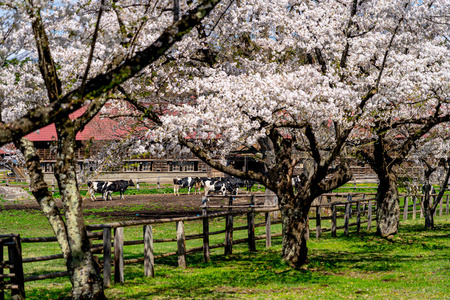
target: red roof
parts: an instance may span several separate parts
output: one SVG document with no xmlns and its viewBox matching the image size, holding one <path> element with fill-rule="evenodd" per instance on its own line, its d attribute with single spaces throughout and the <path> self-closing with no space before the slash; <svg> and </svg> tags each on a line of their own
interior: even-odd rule
<svg viewBox="0 0 450 300">
<path fill-rule="evenodd" d="M 118 139 L 126 135 L 129 131 L 119 128 L 119 123 L 115 121 L 108 118 L 102 118 L 97 115 L 86 125 L 84 130 L 77 133 L 76 140 L 88 140 L 92 139 L 97 140 L 109 140 Z M 26 138 L 32 141 L 48 141 L 57 140 L 56 128 L 54 124 L 50 124 L 34 132 L 27 135 Z M 72 119 L 75 119 L 81 116 L 85 111 L 87 107 L 83 107 L 68 116 Z"/>
</svg>

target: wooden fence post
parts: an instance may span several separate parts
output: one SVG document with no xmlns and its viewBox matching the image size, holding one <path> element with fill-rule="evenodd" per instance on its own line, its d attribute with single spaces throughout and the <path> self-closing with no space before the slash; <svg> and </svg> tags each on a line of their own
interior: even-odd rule
<svg viewBox="0 0 450 300">
<path fill-rule="evenodd" d="M 366 203 L 364 202 L 363 204 L 362 211 L 363 215 L 367 216 L 365 215 L 367 215 L 366 208 Z M 366 194 L 363 194 L 362 201 L 363 199 L 363 202 L 366 198 Z"/>
<path fill-rule="evenodd" d="M 310 238 L 310 232 L 309 221 L 309 217 L 307 214 L 306 221 L 306 232 L 305 239 L 308 241 Z"/>
<path fill-rule="evenodd" d="M 143 226 L 144 249 L 144 276 L 149 277 L 155 277 L 154 264 L 154 260 L 153 239 L 152 226 L 150 225 Z"/>
<path fill-rule="evenodd" d="M 157 177 L 157 187 L 159 193 L 160 191 L 160 187 L 161 189 L 160 184 L 160 177 Z"/>
<path fill-rule="evenodd" d="M 271 246 L 271 219 L 270 214 L 271 213 L 267 212 L 265 214 L 265 223 L 266 241 L 266 248 L 270 248 Z"/>
<path fill-rule="evenodd" d="M 367 217 L 368 218 L 367 229 L 369 232 L 371 229 L 372 213 L 372 200 L 369 200 L 368 204 L 368 208 Z"/>
<path fill-rule="evenodd" d="M 337 236 L 336 231 L 337 226 L 336 225 L 336 218 L 337 220 L 336 211 L 336 205 L 334 204 L 332 204 L 332 208 L 331 225 L 331 233 L 332 237 L 336 237 Z"/>
<path fill-rule="evenodd" d="M 209 238 L 209 220 L 206 207 L 205 207 L 203 208 L 202 209 L 202 216 L 204 216 L 203 221 L 203 254 L 204 262 L 208 262 L 210 261 L 210 257 Z"/>
<path fill-rule="evenodd" d="M 345 205 L 345 209 L 344 226 L 344 235 L 347 236 L 349 235 L 349 225 L 350 213 L 350 209 L 351 203 L 346 203 Z"/>
<path fill-rule="evenodd" d="M 10 263 L 12 266 L 9 273 L 13 273 L 16 275 L 10 279 L 11 285 L 17 285 L 18 289 L 11 289 L 11 299 L 18 300 L 25 299 L 25 293 L 24 280 L 23 267 L 22 256 L 20 235 L 13 236 L 11 241 L 8 245 L 8 254 Z"/>
<path fill-rule="evenodd" d="M 119 228 L 115 228 L 114 237 L 114 282 L 117 283 L 123 283 L 124 281 L 124 260 L 123 255 L 124 235 L 124 231 L 123 227 L 117 227 Z"/>
<path fill-rule="evenodd" d="M 319 239 L 321 235 L 321 208 L 319 204 L 316 208 L 316 239 Z"/>
<path fill-rule="evenodd" d="M 351 219 L 352 215 L 352 206 L 350 203 L 349 210 L 349 219 Z M 351 193 L 347 195 L 347 201 L 350 202 L 352 201 L 352 195 Z M 347 210 L 347 205 L 346 208 Z"/>
<path fill-rule="evenodd" d="M 277 204 L 277 197 L 275 193 L 270 190 L 266 188 L 265 191 L 265 196 L 264 205 L 267 206 L 276 206 Z M 275 219 L 275 220 L 279 218 L 279 212 L 277 211 L 275 211 L 271 213 L 273 218 Z"/>
<path fill-rule="evenodd" d="M 109 287 L 111 284 L 111 228 L 103 228 L 103 279 L 104 287 Z"/>
<path fill-rule="evenodd" d="M 423 206 L 424 200 L 423 202 L 423 197 L 419 197 L 421 198 L 420 203 L 420 217 L 418 218 L 423 218 L 424 216 Z"/>
<path fill-rule="evenodd" d="M 251 203 L 252 209 L 251 207 L 251 212 L 247 213 L 247 219 L 248 235 L 248 239 L 249 251 L 254 252 L 256 251 L 255 232 L 255 216 L 253 207 L 255 204 L 255 199 L 253 194 L 251 197 Z"/>
<path fill-rule="evenodd" d="M 447 195 L 446 200 L 446 215 L 450 214 L 449 213 L 449 203 L 450 205 L 449 200 L 449 195 Z"/>
<path fill-rule="evenodd" d="M 417 205 L 417 197 L 415 196 L 413 196 L 413 214 L 412 219 L 414 220 L 416 219 Z"/>
<path fill-rule="evenodd" d="M 177 221 L 176 225 L 177 231 L 177 244 L 178 252 L 177 250 L 178 258 L 178 266 L 182 268 L 186 268 L 186 251 L 185 236 L 184 225 L 184 221 Z"/>
<path fill-rule="evenodd" d="M 360 202 L 357 202 L 356 206 L 357 214 L 357 225 L 356 223 L 357 227 L 356 230 L 358 234 L 360 233 L 361 219 L 361 213 Z"/>
<path fill-rule="evenodd" d="M 3 247 L 4 247 L 2 242 L 0 241 L 0 287 L 2 286 L 4 281 L 1 275 L 5 274 L 3 272 L 3 264 L 1 262 L 3 262 L 4 256 L 4 251 Z M 0 288 L 0 300 L 4 300 L 4 290 Z"/>
<path fill-rule="evenodd" d="M 404 207 L 403 220 L 407 220 L 408 214 L 408 196 L 405 196 L 404 199 Z"/>
<path fill-rule="evenodd" d="M 231 255 L 232 253 L 233 233 L 233 216 L 231 215 L 227 215 L 226 218 L 226 223 L 225 228 L 226 226 L 225 241 L 225 255 Z M 230 196 L 228 206 L 232 206 L 233 202 L 233 198 L 234 197 Z M 227 210 L 231 211 L 232 209 L 231 207 Z"/>
<path fill-rule="evenodd" d="M 435 206 L 434 205 L 436 201 L 436 197 L 435 196 L 431 197 L 430 195 L 430 199 L 432 199 L 431 204 L 431 206 Z M 433 217 L 436 217 L 437 213 L 437 206 L 436 209 L 435 209 Z"/>
</svg>

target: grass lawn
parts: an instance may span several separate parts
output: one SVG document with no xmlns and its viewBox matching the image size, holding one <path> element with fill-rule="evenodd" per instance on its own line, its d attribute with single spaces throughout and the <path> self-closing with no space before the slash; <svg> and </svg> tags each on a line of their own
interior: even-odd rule
<svg viewBox="0 0 450 300">
<path fill-rule="evenodd" d="M 349 237 L 342 236 L 342 231 L 338 231 L 338 238 L 332 238 L 328 232 L 320 239 L 311 238 L 308 245 L 310 262 L 300 270 L 292 270 L 280 259 L 281 238 L 273 239 L 272 248 L 266 250 L 264 241 L 258 241 L 256 253 L 249 253 L 246 243 L 233 246 L 233 255 L 223 256 L 223 248 L 212 250 L 211 263 L 203 263 L 201 253 L 187 256 L 188 269 L 177 268 L 177 257 L 170 257 L 156 260 L 155 278 L 143 278 L 143 266 L 139 264 L 125 266 L 125 283 L 113 285 L 105 291 L 108 299 L 319 299 L 449 299 L 450 292 L 450 216 L 436 217 L 437 230 L 423 231 L 424 219 L 401 221 L 400 234 L 390 241 L 374 236 L 374 228 L 371 232 L 363 231 L 358 236 L 351 228 Z M 0 233 L 19 233 L 24 237 L 52 235 L 49 225 L 41 213 L 0 211 Z M 58 278 L 48 280 L 25 283 L 27 299 L 64 299 L 68 297 L 71 287 L 68 278 Z M 26 276 L 35 275 L 50 271 L 54 272 L 64 270 L 63 260 L 24 264 Z M 41 244 L 23 244 L 23 257 L 57 254 L 59 249 L 56 243 Z M 175 237 L 175 224 L 154 225 L 153 230 L 156 239 Z M 141 256 L 143 245 L 125 246 L 125 259 Z M 142 233 L 142 227 L 125 228 L 125 240 L 137 239 Z M 155 244 L 155 254 L 177 250 L 175 243 Z M 201 222 L 190 222 L 185 225 L 187 234 L 200 232 Z M 221 218 L 211 222 L 210 231 L 223 229 L 225 220 Z M 85 221 L 91 224 L 104 222 L 103 220 L 89 215 Z M 223 242 L 223 235 L 211 237 L 211 244 Z M 187 248 L 199 246 L 201 241 L 187 241 Z M 241 226 L 247 221 L 243 218 L 237 218 L 234 226 Z M 244 237 L 245 232 L 235 232 L 235 239 Z M 258 228 L 256 234 L 262 234 L 263 228 Z M 279 232 L 279 227 L 272 230 Z"/>
</svg>

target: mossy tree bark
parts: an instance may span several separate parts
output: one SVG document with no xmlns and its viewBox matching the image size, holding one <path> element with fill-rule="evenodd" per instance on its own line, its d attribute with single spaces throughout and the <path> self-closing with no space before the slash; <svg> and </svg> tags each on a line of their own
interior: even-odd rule
<svg viewBox="0 0 450 300">
<path fill-rule="evenodd" d="M 75 138 L 77 131 L 72 120 L 68 117 L 55 123 L 58 135 L 57 148 L 57 158 L 55 166 L 55 174 L 63 203 L 66 228 L 69 237 L 68 242 L 69 251 L 66 260 L 66 264 L 72 285 L 72 297 L 75 299 L 105 299 L 103 288 L 103 283 L 100 273 L 100 269 L 90 250 L 90 244 L 84 222 L 82 208 L 82 198 L 79 192 L 76 174 L 75 145 Z"/>
</svg>

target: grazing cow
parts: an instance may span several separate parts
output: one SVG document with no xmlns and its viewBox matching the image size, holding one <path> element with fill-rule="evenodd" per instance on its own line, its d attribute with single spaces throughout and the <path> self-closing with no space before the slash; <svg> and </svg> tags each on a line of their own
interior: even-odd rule
<svg viewBox="0 0 450 300">
<path fill-rule="evenodd" d="M 106 200 L 108 200 L 108 195 L 111 201 L 112 199 L 112 195 L 110 195 L 114 192 L 119 192 L 120 194 L 120 199 L 123 200 L 124 198 L 124 194 L 128 187 L 131 186 L 135 186 L 135 185 L 131 179 L 129 181 L 125 180 L 120 180 L 114 181 L 106 187 L 106 193 L 107 195 Z"/>
<path fill-rule="evenodd" d="M 188 196 L 190 193 L 190 191 L 193 186 L 194 188 L 195 183 L 199 180 L 197 176 L 197 178 L 189 177 L 185 177 L 183 178 L 179 178 L 173 179 L 174 189 L 174 194 L 179 196 L 179 189 L 182 188 L 188 188 Z"/>
<path fill-rule="evenodd" d="M 212 178 L 199 178 L 202 180 L 205 192 L 205 196 L 207 196 L 210 191 L 214 191 L 215 190 L 214 185 L 217 180 L 216 180 Z"/>
<path fill-rule="evenodd" d="M 95 193 L 102 193 L 102 200 L 108 200 L 108 198 L 112 201 L 112 192 L 120 192 L 120 199 L 124 199 L 123 195 L 126 190 L 129 186 L 134 186 L 135 184 L 130 179 L 129 181 L 123 180 L 119 180 L 117 181 L 92 181 L 94 182 L 88 181 L 87 183 L 88 187 L 88 191 L 90 195 L 90 198 L 93 202 L 95 199 Z"/>
<path fill-rule="evenodd" d="M 104 181 L 89 181 L 87 182 L 88 188 L 88 192 L 90 196 L 91 201 L 95 201 L 95 193 L 101 193 L 102 195 L 102 199 L 104 200 L 106 199 L 107 201 L 107 187 L 112 184 L 112 182 Z"/>
<path fill-rule="evenodd" d="M 215 179 L 214 179 L 209 182 L 209 186 L 208 190 L 207 187 L 208 181 L 205 185 L 205 195 L 206 195 L 210 192 L 208 191 L 212 191 L 215 193 L 221 193 L 225 196 L 228 193 L 233 194 L 237 194 L 238 187 L 239 187 L 236 180 L 228 178 L 224 178 L 219 180 Z"/>
<path fill-rule="evenodd" d="M 233 191 L 232 186 L 228 180 L 224 179 L 214 182 L 214 188 L 213 192 L 216 193 L 216 192 L 220 192 L 225 196 L 227 192 L 228 191 L 232 192 Z"/>
</svg>

